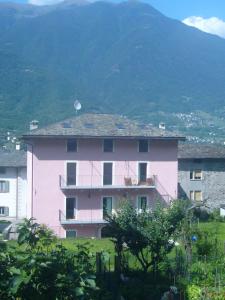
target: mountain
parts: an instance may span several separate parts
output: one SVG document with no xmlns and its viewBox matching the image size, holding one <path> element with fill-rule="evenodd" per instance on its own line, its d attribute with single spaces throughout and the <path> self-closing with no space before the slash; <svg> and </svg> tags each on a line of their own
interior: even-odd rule
<svg viewBox="0 0 225 300">
<path fill-rule="evenodd" d="M 190 27 L 163 15 L 148 4 L 132 1 L 115 4 L 106 2 L 89 3 L 85 0 L 70 1 L 52 6 L 37 7 L 30 5 L 5 3 L 0 5 L 0 127 L 4 130 L 24 130 L 31 119 L 38 119 L 42 125 L 74 115 L 73 104 L 76 97 L 82 102 L 82 112 L 101 112 L 120 113 L 140 119 L 144 122 L 156 123 L 163 120 L 172 128 L 179 129 L 190 135 L 202 135 L 207 137 L 210 128 L 212 135 L 224 136 L 225 130 L 225 122 L 224 118 L 225 104 L 225 40 Z"/>
</svg>

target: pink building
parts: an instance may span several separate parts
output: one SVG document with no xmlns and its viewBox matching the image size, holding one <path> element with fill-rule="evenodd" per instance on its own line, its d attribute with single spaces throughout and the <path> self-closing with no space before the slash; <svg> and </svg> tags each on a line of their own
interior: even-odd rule
<svg viewBox="0 0 225 300">
<path fill-rule="evenodd" d="M 85 114 L 41 129 L 37 129 L 23 136 L 28 146 L 28 159 L 27 163 L 28 173 L 28 216 L 36 218 L 39 223 L 44 223 L 54 230 L 60 237 L 83 236 L 101 237 L 101 230 L 105 225 L 104 214 L 113 212 L 124 198 L 129 199 L 139 210 L 153 207 L 157 200 L 167 202 L 177 197 L 178 168 L 177 155 L 177 148 L 178 140 L 184 138 L 150 126 L 138 123 L 121 116 L 102 114 Z"/>
</svg>

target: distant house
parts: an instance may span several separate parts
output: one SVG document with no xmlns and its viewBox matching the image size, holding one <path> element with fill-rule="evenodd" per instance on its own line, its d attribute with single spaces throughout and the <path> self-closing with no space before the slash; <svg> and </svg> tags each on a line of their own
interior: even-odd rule
<svg viewBox="0 0 225 300">
<path fill-rule="evenodd" d="M 26 152 L 18 150 L 12 151 L 0 150 L 0 220 L 8 220 L 12 221 L 21 219 L 26 217 L 27 213 L 26 209 L 27 197 L 27 187 L 26 156 Z"/>
<path fill-rule="evenodd" d="M 130 200 L 138 210 L 150 208 L 154 206 L 157 200 L 169 203 L 173 198 L 177 198 L 178 171 L 177 150 L 178 140 L 184 138 L 172 133 L 133 121 L 121 116 L 102 114 L 84 114 L 68 120 L 54 124 L 42 129 L 34 130 L 23 136 L 28 148 L 27 164 L 28 170 L 28 205 L 31 217 L 36 218 L 38 222 L 47 224 L 51 228 L 61 237 L 90 236 L 100 237 L 102 228 L 106 225 L 105 214 L 111 214 L 118 207 L 121 200 L 125 198 Z"/>
<path fill-rule="evenodd" d="M 206 201 L 206 204 L 211 208 L 219 208 L 220 206 L 225 204 L 225 146 L 220 145 L 190 144 L 180 144 L 179 147 L 178 157 L 179 163 L 179 198 L 187 198 L 197 202 Z"/>
</svg>

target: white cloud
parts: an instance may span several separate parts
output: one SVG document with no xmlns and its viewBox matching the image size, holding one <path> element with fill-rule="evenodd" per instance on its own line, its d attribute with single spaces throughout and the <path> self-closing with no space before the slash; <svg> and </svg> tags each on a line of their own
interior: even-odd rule
<svg viewBox="0 0 225 300">
<path fill-rule="evenodd" d="M 213 17 L 206 19 L 203 18 L 198 16 L 192 16 L 187 18 L 182 21 L 183 23 L 189 26 L 195 27 L 201 30 L 202 31 L 216 35 L 221 36 L 219 37 L 225 38 L 225 21 L 222 20 L 216 17 Z"/>
<path fill-rule="evenodd" d="M 28 0 L 28 3 L 35 5 L 41 6 L 46 5 L 52 5 L 57 4 L 63 1 L 64 0 Z"/>
</svg>

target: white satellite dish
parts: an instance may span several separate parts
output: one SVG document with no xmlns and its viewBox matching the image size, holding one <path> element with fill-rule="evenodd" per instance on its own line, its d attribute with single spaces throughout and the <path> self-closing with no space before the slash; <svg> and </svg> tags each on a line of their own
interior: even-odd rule
<svg viewBox="0 0 225 300">
<path fill-rule="evenodd" d="M 82 108 L 81 104 L 77 99 L 74 103 L 74 107 L 76 111 L 77 114 L 77 110 L 78 111 Z"/>
</svg>

